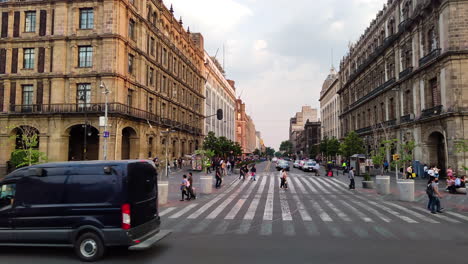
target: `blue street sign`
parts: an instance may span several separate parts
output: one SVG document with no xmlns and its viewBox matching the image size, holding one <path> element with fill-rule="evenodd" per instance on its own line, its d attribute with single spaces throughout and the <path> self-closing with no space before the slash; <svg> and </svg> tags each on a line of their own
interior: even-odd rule
<svg viewBox="0 0 468 264">
<path fill-rule="evenodd" d="M 104 137 L 107 138 L 111 135 L 110 134 L 109 131 L 104 131 Z"/>
</svg>

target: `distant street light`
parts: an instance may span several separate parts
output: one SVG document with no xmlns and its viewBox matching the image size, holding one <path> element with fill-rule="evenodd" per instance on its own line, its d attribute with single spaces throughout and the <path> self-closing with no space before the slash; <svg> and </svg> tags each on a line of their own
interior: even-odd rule
<svg viewBox="0 0 468 264">
<path fill-rule="evenodd" d="M 107 130 L 108 122 L 108 95 L 110 92 L 110 91 L 105 84 L 101 81 L 100 88 L 105 90 L 104 91 L 103 94 L 105 94 L 105 111 L 104 130 L 104 137 L 103 154 L 104 160 L 107 160 L 107 141 L 109 134 Z"/>
</svg>

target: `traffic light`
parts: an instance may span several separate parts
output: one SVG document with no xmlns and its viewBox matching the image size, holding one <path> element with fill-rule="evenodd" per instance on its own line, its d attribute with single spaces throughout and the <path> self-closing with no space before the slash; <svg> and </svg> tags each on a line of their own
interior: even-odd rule
<svg viewBox="0 0 468 264">
<path fill-rule="evenodd" d="M 222 109 L 218 109 L 217 112 L 217 118 L 218 120 L 222 120 L 223 118 L 223 110 Z"/>
</svg>

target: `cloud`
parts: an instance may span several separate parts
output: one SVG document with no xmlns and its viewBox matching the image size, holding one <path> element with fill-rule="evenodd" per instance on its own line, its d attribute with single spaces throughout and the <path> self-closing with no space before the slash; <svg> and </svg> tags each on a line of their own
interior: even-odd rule
<svg viewBox="0 0 468 264">
<path fill-rule="evenodd" d="M 267 145 L 277 149 L 281 141 L 288 138 L 289 120 L 304 104 L 319 107 L 318 99 L 323 82 L 329 72 L 332 63 L 336 66 L 347 51 L 348 42 L 357 40 L 387 0 L 267 0 L 165 0 L 166 5 L 173 2 L 176 16 L 183 16 L 185 26 L 189 26 L 193 32 L 201 32 L 205 38 L 205 49 L 213 56 L 218 49 L 218 58 L 223 61 L 222 47 L 225 47 L 225 61 L 227 77 L 236 81 L 237 93 L 245 101 L 248 112 L 255 121 L 256 129 L 261 131 Z M 331 55 L 332 48 L 335 56 L 332 62 Z"/>
</svg>

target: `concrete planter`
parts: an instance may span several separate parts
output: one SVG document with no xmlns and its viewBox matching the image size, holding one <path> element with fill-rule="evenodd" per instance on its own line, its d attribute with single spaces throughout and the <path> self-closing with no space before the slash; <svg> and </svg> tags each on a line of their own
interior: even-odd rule
<svg viewBox="0 0 468 264">
<path fill-rule="evenodd" d="M 169 185 L 168 181 L 159 181 L 158 184 L 158 203 L 161 205 L 163 205 L 167 203 L 168 197 L 168 189 Z"/>
<path fill-rule="evenodd" d="M 362 187 L 365 189 L 374 189 L 374 182 L 372 181 L 362 181 Z"/>
<path fill-rule="evenodd" d="M 415 198 L 414 194 L 415 192 L 415 184 L 413 180 L 399 180 L 397 183 L 398 188 L 399 192 L 399 200 L 402 201 L 414 202 Z"/>
<path fill-rule="evenodd" d="M 200 193 L 206 194 L 210 194 L 212 193 L 213 183 L 213 176 L 205 175 L 207 176 L 201 176 L 200 179 Z"/>
<path fill-rule="evenodd" d="M 383 195 L 391 194 L 390 193 L 390 176 L 384 176 L 378 175 L 380 176 L 376 176 L 375 180 L 376 184 L 377 193 Z"/>
</svg>

